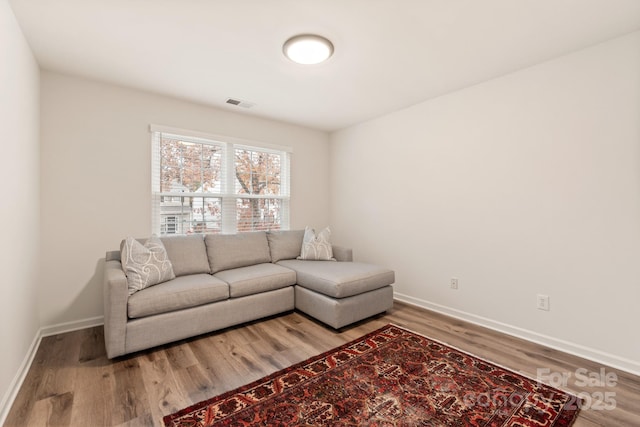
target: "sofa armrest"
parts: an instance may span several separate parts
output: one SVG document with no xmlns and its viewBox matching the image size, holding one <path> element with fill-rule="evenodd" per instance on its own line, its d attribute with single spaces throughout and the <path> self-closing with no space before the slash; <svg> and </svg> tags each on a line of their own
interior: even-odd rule
<svg viewBox="0 0 640 427">
<path fill-rule="evenodd" d="M 122 269 L 120 261 L 111 259 L 105 262 L 103 291 L 104 295 L 104 329 L 105 345 L 108 358 L 113 358 L 117 356 L 125 354 L 125 342 L 126 334 L 127 314 L 128 290 L 127 279 Z"/>
<path fill-rule="evenodd" d="M 118 249 L 118 251 L 110 251 L 106 252 L 105 260 L 108 261 L 121 261 L 121 253 Z"/>
<path fill-rule="evenodd" d="M 332 246 L 333 256 L 337 261 L 346 262 L 352 262 L 353 260 L 353 256 L 352 249 L 334 245 Z"/>
</svg>

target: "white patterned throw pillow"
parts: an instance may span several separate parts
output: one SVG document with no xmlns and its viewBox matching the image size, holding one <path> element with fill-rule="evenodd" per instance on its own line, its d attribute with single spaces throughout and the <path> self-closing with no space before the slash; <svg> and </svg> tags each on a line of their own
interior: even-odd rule
<svg viewBox="0 0 640 427">
<path fill-rule="evenodd" d="M 330 236 L 331 232 L 328 226 L 316 235 L 315 230 L 309 227 L 305 227 L 305 231 L 301 251 L 301 255 L 296 259 L 303 260 L 327 260 L 336 261 L 333 257 L 332 246 L 330 242 Z"/>
<path fill-rule="evenodd" d="M 156 236 L 152 236 L 143 244 L 132 237 L 125 238 L 121 252 L 121 257 L 122 267 L 127 277 L 129 295 L 146 288 L 175 278 L 172 266 L 162 241 Z"/>
</svg>

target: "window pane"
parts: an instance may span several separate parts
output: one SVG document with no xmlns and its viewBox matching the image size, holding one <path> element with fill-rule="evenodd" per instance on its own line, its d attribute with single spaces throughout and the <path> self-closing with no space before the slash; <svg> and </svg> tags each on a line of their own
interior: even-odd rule
<svg viewBox="0 0 640 427">
<path fill-rule="evenodd" d="M 180 142 L 181 152 L 181 184 L 185 187 L 187 192 L 201 192 L 202 176 L 202 144 L 197 144 L 185 142 Z"/>
<path fill-rule="evenodd" d="M 190 197 L 175 197 L 163 196 L 160 204 L 161 226 L 161 234 L 183 234 L 188 232 L 190 219 Z"/>
<path fill-rule="evenodd" d="M 162 137 L 160 152 L 161 158 L 160 179 L 162 192 L 221 192 L 221 182 L 222 150 L 220 146 L 183 141 L 174 138 Z"/>
<path fill-rule="evenodd" d="M 235 158 L 236 194 L 253 194 L 252 189 L 253 188 L 252 183 L 252 152 L 247 150 L 235 149 Z"/>
<path fill-rule="evenodd" d="M 280 199 L 255 199 L 241 198 L 237 200 L 237 215 L 238 231 L 257 231 L 280 230 L 281 218 L 281 210 L 282 204 Z"/>
<path fill-rule="evenodd" d="M 267 184 L 266 188 L 263 194 L 270 194 L 277 195 L 281 194 L 280 191 L 281 160 L 281 156 L 278 154 L 269 154 L 267 158 L 267 177 L 266 175 Z"/>
<path fill-rule="evenodd" d="M 194 197 L 193 200 L 191 224 L 191 232 L 200 233 L 217 233 L 221 231 L 222 219 L 222 207 L 220 198 L 206 198 Z"/>
<path fill-rule="evenodd" d="M 161 214 L 161 234 L 217 233 L 221 231 L 221 222 L 222 214 L 220 198 L 186 197 L 173 197 L 163 196 L 160 204 Z"/>
<path fill-rule="evenodd" d="M 221 177 L 222 169 L 222 151 L 221 147 L 208 145 L 202 145 L 202 168 L 203 190 L 204 192 L 213 193 L 222 193 L 223 191 L 221 183 L 222 175 Z"/>
<path fill-rule="evenodd" d="M 259 151 L 254 151 L 243 149 L 235 149 L 235 156 L 236 178 L 236 194 L 254 194 L 267 195 L 267 194 L 280 195 L 281 155 L 275 154 Z"/>
<path fill-rule="evenodd" d="M 180 145 L 179 141 L 165 138 L 162 138 L 161 142 L 160 153 L 161 159 L 160 176 L 161 192 L 178 191 L 181 182 L 180 175 Z M 174 191 L 174 186 L 176 187 Z"/>
</svg>

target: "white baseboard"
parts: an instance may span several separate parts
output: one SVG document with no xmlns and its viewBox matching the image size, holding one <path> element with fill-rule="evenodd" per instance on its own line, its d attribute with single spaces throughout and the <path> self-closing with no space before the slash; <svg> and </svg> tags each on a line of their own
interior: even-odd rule
<svg viewBox="0 0 640 427">
<path fill-rule="evenodd" d="M 91 327 L 103 325 L 104 323 L 104 316 L 98 316 L 96 317 L 90 318 L 77 321 L 67 322 L 49 326 L 44 327 L 40 329 L 41 336 L 44 337 L 83 329 Z"/>
<path fill-rule="evenodd" d="M 545 346 L 618 369 L 640 377 L 640 362 L 621 357 L 585 346 L 535 332 L 462 311 L 396 292 L 393 297 L 399 301 L 465 321 L 500 332 Z"/>
<path fill-rule="evenodd" d="M 30 368 L 41 341 L 42 336 L 40 334 L 40 330 L 38 330 L 19 369 L 2 399 L 0 403 L 0 425 L 4 425 L 10 409 L 25 378 Z"/>
<path fill-rule="evenodd" d="M 36 333 L 19 369 L 5 394 L 0 402 L 0 426 L 4 424 L 10 410 L 31 366 L 43 337 L 87 328 L 104 324 L 102 316 L 82 320 L 58 324 L 40 328 Z"/>
</svg>

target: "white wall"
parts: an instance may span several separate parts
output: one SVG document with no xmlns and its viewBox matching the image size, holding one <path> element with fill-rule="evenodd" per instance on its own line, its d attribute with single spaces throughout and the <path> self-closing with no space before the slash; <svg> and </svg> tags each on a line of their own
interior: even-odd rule
<svg viewBox="0 0 640 427">
<path fill-rule="evenodd" d="M 331 221 L 336 235 L 354 247 L 357 258 L 389 265 L 397 271 L 396 293 L 403 299 L 603 361 L 640 373 L 640 341 L 638 337 L 640 290 L 640 32 L 599 45 L 331 134 Z M 550 295 L 551 312 L 536 310 L 536 294 Z M 450 277 L 459 277 L 459 291 L 449 289 Z"/>
<path fill-rule="evenodd" d="M 11 393 L 30 347 L 39 328 L 37 309 L 37 284 L 39 229 L 39 69 L 24 38 L 7 0 L 0 0 L 0 142 L 2 149 L 0 156 L 0 181 L 2 188 L 0 207 L 0 223 L 2 227 L 0 243 L 0 269 L 2 276 L 0 283 L 0 362 L 0 423 Z"/>
<path fill-rule="evenodd" d="M 42 325 L 50 325 L 102 316 L 102 260 L 106 251 L 118 248 L 121 239 L 127 236 L 148 236 L 151 231 L 150 176 L 150 142 L 149 123 L 157 124 L 293 147 L 291 221 L 292 228 L 302 228 L 307 224 L 321 227 L 329 222 L 329 182 L 328 175 L 329 141 L 326 133 L 287 124 L 193 104 L 165 97 L 45 71 L 41 76 L 42 129 L 42 273 L 40 312 Z"/>
</svg>

